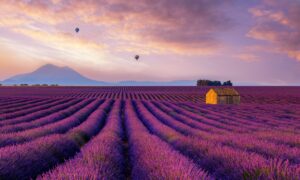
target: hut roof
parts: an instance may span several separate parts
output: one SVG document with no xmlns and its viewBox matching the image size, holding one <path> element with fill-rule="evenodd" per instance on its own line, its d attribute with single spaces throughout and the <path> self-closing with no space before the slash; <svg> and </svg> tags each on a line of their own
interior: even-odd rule
<svg viewBox="0 0 300 180">
<path fill-rule="evenodd" d="M 233 88 L 211 88 L 218 94 L 216 95 L 223 96 L 239 96 L 239 93 Z"/>
</svg>

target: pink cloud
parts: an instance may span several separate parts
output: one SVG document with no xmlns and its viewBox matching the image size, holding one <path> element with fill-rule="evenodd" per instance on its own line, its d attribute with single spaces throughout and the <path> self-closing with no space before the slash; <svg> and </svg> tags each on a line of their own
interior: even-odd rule
<svg viewBox="0 0 300 180">
<path fill-rule="evenodd" d="M 84 38 L 74 38 L 74 35 L 73 35 L 69 33 L 60 33 L 54 32 L 50 33 L 45 31 L 29 29 L 15 28 L 14 27 L 13 31 L 23 34 L 46 45 L 47 46 L 54 48 L 60 48 L 58 47 L 66 48 L 70 48 L 68 47 L 79 49 L 88 49 L 98 51 L 104 50 L 105 46 L 106 45 L 98 43 L 91 40 L 88 40 Z"/>
<path fill-rule="evenodd" d="M 272 0 L 268 0 L 264 5 L 259 7 L 253 8 L 249 10 L 250 12 L 256 20 L 256 25 L 249 31 L 248 36 L 253 38 L 266 41 L 272 43 L 276 49 L 286 54 L 290 57 L 300 61 L 300 23 L 299 19 L 300 11 L 300 1 L 290 1 L 283 3 L 280 1 Z M 278 2 L 277 4 L 274 2 Z"/>
<path fill-rule="evenodd" d="M 235 57 L 240 60 L 247 62 L 255 62 L 260 61 L 260 59 L 257 55 L 249 53 L 242 53 L 235 56 Z"/>
<path fill-rule="evenodd" d="M 33 23 L 37 23 L 52 26 L 69 23 L 86 23 L 96 26 L 102 26 L 106 28 L 103 32 L 103 36 L 110 38 L 110 41 L 134 42 L 136 44 L 141 44 L 140 49 L 147 48 L 156 51 L 170 51 L 174 53 L 179 53 L 182 51 L 194 53 L 205 54 L 205 52 L 211 52 L 218 48 L 222 43 L 216 38 L 216 34 L 230 28 L 232 24 L 231 20 L 221 9 L 231 3 L 231 0 L 224 1 L 220 0 L 213 1 L 201 0 L 162 0 L 158 1 L 142 0 L 133 0 L 129 1 L 117 0 L 90 0 L 82 1 L 60 0 L 42 0 L 20 1 L 13 0 L 8 2 L 0 2 L 0 7 L 6 7 L 6 13 L 12 13 L 16 16 L 20 17 L 24 17 Z M 133 48 L 124 48 L 125 51 Z"/>
<path fill-rule="evenodd" d="M 117 1 L 107 3 L 104 13 L 120 23 L 118 27 L 119 30 L 123 30 L 122 33 L 133 34 L 135 39 L 140 41 L 140 43 L 152 41 L 153 47 L 158 46 L 168 47 L 171 49 L 176 51 L 180 49 L 188 50 L 195 49 L 199 52 L 202 48 L 205 49 L 211 48 L 212 49 L 217 48 L 220 43 L 216 37 L 216 33 L 223 31 L 229 28 L 231 24 L 230 19 L 223 13 L 221 8 L 227 4 L 222 1 L 205 1 L 193 0 L 185 1 L 181 0 L 169 1 L 165 0 L 159 1 Z M 167 50 L 169 48 L 163 48 Z"/>
</svg>

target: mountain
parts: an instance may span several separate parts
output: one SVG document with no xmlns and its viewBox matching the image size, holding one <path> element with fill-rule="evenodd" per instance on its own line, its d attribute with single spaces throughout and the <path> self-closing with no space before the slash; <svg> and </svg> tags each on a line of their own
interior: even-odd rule
<svg viewBox="0 0 300 180">
<path fill-rule="evenodd" d="M 165 82 L 143 81 L 132 81 L 110 82 L 98 81 L 87 78 L 82 75 L 74 70 L 68 67 L 59 67 L 51 64 L 47 64 L 30 73 L 23 74 L 17 75 L 0 82 L 5 85 L 23 84 L 27 84 L 31 85 L 36 84 L 56 84 L 64 86 L 122 86 L 194 86 L 197 82 L 192 80 L 190 81 L 175 81 Z"/>
<path fill-rule="evenodd" d="M 48 64 L 47 64 L 30 73 L 23 74 L 14 76 L 10 78 L 3 81 L 2 83 L 5 84 L 9 85 L 16 84 L 30 84 L 28 85 L 37 84 L 50 84 L 69 85 L 80 85 L 84 86 L 93 85 L 106 85 L 106 83 L 89 79 L 80 74 L 74 70 L 68 67 L 59 67 L 54 65 Z"/>
</svg>

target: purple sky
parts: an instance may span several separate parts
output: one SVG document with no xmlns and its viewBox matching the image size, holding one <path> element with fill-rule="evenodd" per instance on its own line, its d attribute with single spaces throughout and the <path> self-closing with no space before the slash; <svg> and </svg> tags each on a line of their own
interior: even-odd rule
<svg viewBox="0 0 300 180">
<path fill-rule="evenodd" d="M 87 0 L 83 1 L 67 0 L 8 0 L 0 2 L 0 80 L 4 79 L 13 75 L 30 71 L 46 63 L 71 67 L 90 78 L 107 81 L 138 80 L 168 81 L 173 80 L 192 80 L 202 78 L 225 80 L 230 79 L 241 84 L 270 85 L 300 85 L 300 0 L 253 0 L 249 1 L 243 0 L 103 0 Z M 141 54 L 141 59 L 137 63 L 134 59 L 135 54 Z M 74 31 L 75 27 L 79 27 L 80 31 L 77 35 Z"/>
</svg>

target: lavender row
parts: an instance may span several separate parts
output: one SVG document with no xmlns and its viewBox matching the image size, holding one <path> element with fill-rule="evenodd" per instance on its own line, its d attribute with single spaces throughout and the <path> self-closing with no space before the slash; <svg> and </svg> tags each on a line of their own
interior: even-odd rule
<svg viewBox="0 0 300 180">
<path fill-rule="evenodd" d="M 261 124 L 260 120 L 254 119 L 256 120 L 251 121 L 243 119 L 237 119 L 233 121 L 233 118 L 231 118 L 236 116 L 234 116 L 225 114 L 225 111 L 216 112 L 208 109 L 211 106 L 202 106 L 198 107 L 193 104 L 189 103 L 186 103 L 181 106 L 177 106 L 173 105 L 173 107 L 180 109 L 185 110 L 192 112 L 196 114 L 200 114 L 207 117 L 208 118 L 217 119 L 219 119 L 217 118 L 226 120 L 230 122 L 234 122 L 237 126 L 248 127 L 246 128 L 251 128 L 251 130 L 255 130 L 258 127 L 262 128 L 266 127 L 265 125 Z"/>
<path fill-rule="evenodd" d="M 180 114 L 185 116 L 189 118 L 197 123 L 205 124 L 207 126 L 211 126 L 211 127 L 220 129 L 223 132 L 237 131 L 241 131 L 243 130 L 235 126 L 224 126 L 227 124 L 221 119 L 216 119 L 218 120 L 208 118 L 202 115 L 191 113 L 193 112 L 185 111 L 183 110 L 178 108 L 175 106 L 168 104 L 167 104 L 169 111 L 174 112 L 171 114 Z M 248 130 L 243 129 L 244 131 L 244 132 Z M 171 108 L 173 109 L 170 109 Z"/>
<path fill-rule="evenodd" d="M 270 141 L 270 142 L 274 142 L 288 145 L 292 147 L 300 147 L 300 136 L 294 133 L 289 133 L 279 132 L 275 130 L 268 128 L 264 128 L 266 129 L 259 129 L 255 130 L 258 132 L 252 131 L 248 132 L 247 130 L 240 132 L 243 133 L 247 132 L 252 134 L 254 133 L 257 138 Z M 198 115 L 191 113 L 193 112 L 186 111 L 182 110 L 184 111 L 178 111 L 179 112 L 183 114 L 184 114 L 190 118 L 192 118 L 196 119 Z M 175 107 L 177 111 L 178 110 L 179 109 Z M 174 108 L 174 106 L 171 107 Z M 233 121 L 235 120 L 234 118 Z"/>
<path fill-rule="evenodd" d="M 68 159 L 73 157 L 80 149 L 80 147 L 87 143 L 89 140 L 91 138 L 99 132 L 103 126 L 103 122 L 105 121 L 106 117 L 110 110 L 112 105 L 112 101 L 106 101 L 102 104 L 103 107 L 96 110 L 88 117 L 86 121 L 70 131 L 65 134 L 56 134 L 44 137 L 39 138 L 33 141 L 18 145 L 8 146 L 9 147 L 0 148 L 0 179 L 35 179 L 39 175 L 47 171 Z"/>
<path fill-rule="evenodd" d="M 43 116 L 41 115 L 46 113 L 45 112 L 50 108 L 53 108 L 60 105 L 61 104 L 63 104 L 71 100 L 67 100 L 60 100 L 47 104 L 43 105 L 43 106 L 38 108 L 42 108 L 41 109 L 31 113 L 26 113 L 27 110 L 23 111 L 23 113 L 19 114 L 19 116 L 18 117 L 18 113 L 12 115 L 17 117 L 10 118 L 2 121 L 0 121 L 0 127 L 7 126 L 7 125 L 11 125 L 22 122 L 29 120 L 28 121 L 34 120 L 34 117 L 38 118 Z"/>
<path fill-rule="evenodd" d="M 230 116 L 219 115 L 215 113 L 204 110 L 206 108 L 201 108 L 201 112 L 197 113 L 198 112 L 193 112 L 197 109 L 196 107 L 184 108 L 177 106 L 173 104 L 172 105 L 168 104 L 164 103 L 173 109 L 178 112 L 182 113 L 187 116 L 191 118 L 196 119 L 202 118 L 204 117 L 210 120 L 215 121 L 222 122 L 224 127 L 224 125 L 225 125 L 233 131 L 241 133 L 250 133 L 254 131 L 261 130 L 265 130 L 263 131 L 269 130 L 273 127 L 265 125 L 262 123 L 255 123 L 244 119 L 240 119 L 233 116 L 229 117 Z M 228 124 L 231 126 L 227 126 Z"/>
<path fill-rule="evenodd" d="M 69 103 L 73 103 L 77 104 L 77 102 L 81 101 L 88 102 L 83 100 L 79 100 L 73 99 L 75 100 L 67 99 L 69 100 L 63 99 L 59 101 L 54 103 L 53 105 L 51 102 L 51 106 L 49 108 L 27 114 L 17 117 L 16 117 L 12 119 L 8 119 L 4 121 L 0 122 L 0 127 L 6 127 L 6 126 L 18 124 L 24 122 L 28 122 L 36 120 L 36 119 L 44 117 L 50 114 L 51 114 L 52 109 L 54 109 L 58 106 L 63 106 L 67 104 L 70 104 L 69 106 L 73 105 L 71 104 Z"/>
<path fill-rule="evenodd" d="M 265 112 L 259 109 L 263 106 L 247 106 L 244 111 L 243 109 L 241 108 L 245 106 L 238 106 L 231 109 L 226 108 L 226 106 L 222 107 L 213 107 L 214 109 L 214 113 L 215 113 L 219 112 L 217 111 L 224 112 L 223 114 L 229 116 L 233 116 L 237 118 L 241 118 L 246 120 L 249 122 L 257 122 L 259 125 L 264 126 L 269 126 L 273 128 L 277 128 L 277 127 L 281 128 L 288 127 L 298 127 L 299 130 L 299 128 L 300 122 L 297 121 L 300 117 L 293 117 L 294 118 L 293 120 L 291 115 L 292 114 L 287 114 L 283 112 L 282 111 L 281 116 L 285 118 L 283 119 L 279 119 L 274 115 L 273 114 L 275 108 L 276 108 L 277 111 L 281 111 L 279 110 L 284 108 L 281 107 L 272 107 L 272 109 L 269 109 L 269 112 Z M 295 112 L 298 110 L 294 110 Z M 205 108 L 208 109 L 210 108 Z M 293 111 L 288 111 L 291 112 Z"/>
<path fill-rule="evenodd" d="M 3 99 L 0 105 L 0 108 L 3 109 L 9 108 L 13 106 L 18 106 L 20 104 L 22 105 L 23 103 L 28 101 L 28 98 L 6 98 L 4 101 Z"/>
<path fill-rule="evenodd" d="M 17 132 L 34 128 L 51 123 L 55 122 L 59 120 L 67 117 L 71 115 L 83 107 L 88 103 L 88 101 L 84 101 L 80 102 L 80 100 L 76 100 L 76 99 L 68 102 L 65 102 L 62 104 L 57 105 L 48 109 L 39 111 L 25 116 L 8 121 L 5 121 L 5 125 L 2 127 L 0 127 L 0 133 L 8 133 Z"/>
<path fill-rule="evenodd" d="M 15 133 L 10 133 L 1 135 L 0 138 L 0 147 L 4 147 L 4 146 L 27 142 L 40 137 L 52 134 L 64 133 L 72 128 L 76 127 L 84 121 L 96 108 L 103 103 L 103 99 L 102 101 L 98 101 L 94 100 L 93 102 L 82 108 L 82 109 L 75 113 L 71 116 L 57 122 L 47 125 L 27 130 Z M 90 101 L 92 100 L 88 100 L 86 101 Z"/>
<path fill-rule="evenodd" d="M 24 110 L 30 108 L 38 106 L 44 103 L 52 102 L 55 100 L 51 99 L 35 99 L 33 100 L 29 100 L 18 105 L 12 104 L 11 103 L 10 107 L 4 107 L 1 109 L 0 120 L 4 119 L 11 114 L 15 112 Z"/>
<path fill-rule="evenodd" d="M 104 127 L 99 134 L 92 139 L 87 145 L 83 147 L 80 153 L 73 159 L 67 162 L 40 176 L 38 179 L 55 179 L 59 180 L 68 179 L 124 179 L 125 177 L 123 173 L 123 162 L 122 135 L 122 131 L 120 113 L 121 103 L 120 101 L 116 101 L 110 113 L 107 118 L 107 121 Z"/>
<path fill-rule="evenodd" d="M 249 124 L 249 122 L 242 119 L 237 119 L 233 120 L 233 118 L 212 112 L 207 111 L 205 108 L 201 108 L 201 110 L 200 112 L 194 111 L 196 109 L 194 108 L 195 107 L 186 109 L 187 108 L 182 108 L 173 104 L 172 105 L 164 103 L 168 106 L 171 107 L 177 111 L 179 112 L 183 112 L 188 115 L 192 117 L 199 118 L 204 117 L 213 121 L 215 121 L 224 125 L 225 125 L 232 130 L 230 131 L 242 132 L 246 132 L 253 131 L 257 129 L 257 126 L 253 125 L 253 124 L 251 121 Z"/>
<path fill-rule="evenodd" d="M 207 118 L 199 118 L 195 119 L 191 118 L 192 117 L 188 115 L 183 112 L 176 109 L 171 108 L 171 106 L 167 106 L 162 103 L 154 102 L 152 102 L 157 108 L 162 110 L 167 114 L 174 120 L 179 121 L 187 125 L 196 129 L 201 130 L 205 132 L 209 132 L 217 134 L 227 134 L 229 131 L 225 128 L 224 130 L 223 126 L 218 124 L 212 123 L 209 121 L 207 121 Z"/>
<path fill-rule="evenodd" d="M 273 160 L 268 161 L 260 155 L 249 153 L 220 145 L 207 141 L 196 138 L 185 136 L 179 133 L 173 129 L 159 122 L 140 102 L 136 102 L 135 105 L 137 112 L 140 116 L 142 121 L 146 124 L 149 130 L 170 144 L 188 157 L 192 157 L 202 168 L 213 174 L 218 178 L 225 179 L 262 178 L 269 179 L 279 179 L 283 178 L 290 179 L 297 179 L 300 175 L 300 168 L 296 166 L 291 166 L 287 161 Z"/>
<path fill-rule="evenodd" d="M 183 122 L 190 120 L 187 118 L 181 118 L 181 121 L 176 121 L 165 112 L 148 102 L 143 102 L 147 108 L 156 118 L 160 120 L 167 125 L 175 129 L 183 134 L 194 136 L 204 140 L 227 146 L 230 146 L 234 148 L 252 152 L 260 154 L 268 158 L 276 158 L 284 160 L 288 160 L 293 163 L 297 164 L 300 163 L 300 149 L 294 148 L 290 148 L 290 147 L 268 142 L 258 139 L 252 136 L 246 136 L 242 134 L 238 136 L 235 134 L 218 134 L 204 131 L 197 129 L 192 126 L 187 125 Z"/>
<path fill-rule="evenodd" d="M 296 121 L 287 120 L 283 121 L 277 120 L 273 117 L 266 117 L 265 113 L 262 112 L 258 110 L 255 107 L 251 106 L 246 109 L 248 110 L 244 112 L 236 109 L 240 109 L 240 106 L 234 107 L 231 108 L 234 110 L 230 110 L 227 106 L 214 107 L 210 106 L 201 106 L 202 108 L 197 107 L 199 106 L 192 105 L 191 103 L 187 104 L 186 102 L 186 106 L 191 108 L 194 112 L 198 110 L 198 109 L 202 109 L 200 110 L 206 112 L 209 114 L 213 114 L 219 117 L 226 118 L 230 120 L 234 120 L 238 122 L 242 122 L 240 124 L 242 125 L 247 124 L 248 126 L 253 124 L 254 128 L 260 127 L 261 128 L 268 126 L 270 127 L 287 126 L 294 126 L 296 125 Z M 254 116 L 255 113 L 259 115 L 254 117 L 253 116 L 249 118 L 250 114 Z M 231 118 L 235 116 L 235 119 Z M 251 111 L 251 109 L 256 109 Z M 210 109 L 214 108 L 214 110 Z M 261 113 L 256 113 L 259 112 Z"/>
<path fill-rule="evenodd" d="M 50 107 L 54 105 L 58 104 L 57 100 L 53 100 L 54 99 L 50 100 L 44 101 L 38 103 L 30 104 L 29 104 L 28 108 L 26 108 L 24 107 L 18 110 L 11 109 L 13 110 L 9 113 L 5 113 L 0 115 L 1 122 L 9 120 L 13 118 L 19 117 L 22 116 L 38 111 L 49 108 Z M 63 101 L 58 99 L 59 103 Z"/>
<path fill-rule="evenodd" d="M 287 105 L 283 107 L 282 105 L 261 105 L 257 104 L 259 105 L 250 105 L 230 106 L 226 106 L 218 107 L 209 106 L 207 109 L 218 112 L 219 111 L 225 110 L 225 112 L 230 113 L 234 113 L 235 116 L 241 116 L 241 117 L 245 116 L 256 117 L 255 115 L 258 114 L 263 115 L 261 116 L 267 119 L 270 118 L 276 123 L 282 124 L 283 125 L 286 123 L 300 123 L 296 121 L 300 116 L 298 113 L 297 115 L 297 109 L 299 109 L 299 107 L 292 105 L 287 104 Z M 276 111 L 273 110 L 276 109 Z"/>
<path fill-rule="evenodd" d="M 130 157 L 132 165 L 132 178 L 135 179 L 212 179 L 207 174 L 190 160 L 174 150 L 166 143 L 162 141 L 154 135 L 151 135 L 138 118 L 131 103 L 127 102 L 126 105 L 126 122 L 129 136 L 130 148 Z"/>
</svg>

